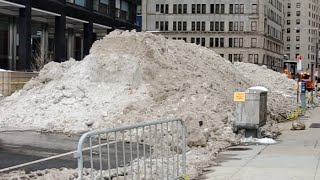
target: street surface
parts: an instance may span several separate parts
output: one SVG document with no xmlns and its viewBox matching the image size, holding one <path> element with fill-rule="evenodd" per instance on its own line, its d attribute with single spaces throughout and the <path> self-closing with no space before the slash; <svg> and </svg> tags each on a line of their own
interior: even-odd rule
<svg viewBox="0 0 320 180">
<path fill-rule="evenodd" d="M 78 141 L 81 136 L 75 136 L 69 137 L 63 134 L 38 133 L 36 132 L 0 132 L 0 169 L 2 169 L 28 162 L 69 152 L 76 150 Z M 49 168 L 59 168 L 63 167 L 70 168 L 77 168 L 77 159 L 70 155 L 47 161 L 19 168 L 20 170 L 31 171 L 41 170 Z M 122 146 L 122 142 L 119 141 L 117 146 L 118 150 L 118 166 L 123 165 L 123 148 L 125 152 L 126 164 L 130 158 L 130 143 L 125 143 L 124 149 Z M 110 142 L 110 164 L 111 168 L 116 168 L 115 149 L 115 143 Z M 102 149 L 103 169 L 108 169 L 107 156 L 107 149 L 105 145 Z M 99 168 L 98 156 L 99 158 L 98 148 L 93 150 L 94 167 Z M 89 155 L 89 151 L 84 151 L 84 167 L 90 168 Z M 132 151 L 133 155 L 133 159 L 137 157 L 137 147 L 136 143 L 132 143 L 133 149 Z M 139 144 L 139 156 L 143 158 L 143 145 Z M 150 151 L 148 151 L 149 147 L 147 145 L 146 156 L 148 155 Z M 94 141 L 93 141 L 93 146 L 98 144 Z M 105 141 L 101 142 L 105 144 Z"/>
<path fill-rule="evenodd" d="M 311 123 L 320 123 L 320 108 L 318 107 L 306 114 L 311 117 L 302 119 L 306 124 L 307 129 L 303 131 L 290 131 L 291 123 L 285 123 L 280 125 L 281 129 L 283 129 L 283 135 L 280 136 L 277 144 L 271 145 L 253 145 L 237 147 L 237 149 L 221 152 L 217 160 L 221 162 L 219 166 L 211 168 L 212 171 L 205 175 L 205 179 L 220 180 L 320 180 L 320 169 L 319 165 L 320 155 L 320 129 L 315 128 L 315 129 L 309 127 Z"/>
</svg>

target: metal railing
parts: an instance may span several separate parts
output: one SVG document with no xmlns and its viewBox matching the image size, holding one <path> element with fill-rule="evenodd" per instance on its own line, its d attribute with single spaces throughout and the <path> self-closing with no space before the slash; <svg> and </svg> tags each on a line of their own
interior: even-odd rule
<svg viewBox="0 0 320 180">
<path fill-rule="evenodd" d="M 83 179 L 84 177 L 94 179 L 117 179 L 121 176 L 125 179 L 188 179 L 186 173 L 186 127 L 183 120 L 179 119 L 171 119 L 169 120 L 160 120 L 152 122 L 142 123 L 130 126 L 116 128 L 112 129 L 95 130 L 83 134 L 79 141 L 77 152 L 75 156 L 78 160 L 78 178 Z M 90 167 L 90 170 L 84 169 L 84 164 Z M 85 144 L 89 147 L 84 148 Z"/>
</svg>

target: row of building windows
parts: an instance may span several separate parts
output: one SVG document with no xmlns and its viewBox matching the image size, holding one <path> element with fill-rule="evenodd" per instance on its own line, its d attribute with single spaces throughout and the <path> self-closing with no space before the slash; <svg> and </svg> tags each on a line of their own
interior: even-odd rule
<svg viewBox="0 0 320 180">
<path fill-rule="evenodd" d="M 225 30 L 225 22 L 221 21 L 212 21 L 211 20 L 209 29 L 207 29 L 206 22 L 204 21 L 192 21 L 191 24 L 191 31 L 207 31 L 207 30 L 211 31 L 224 32 Z M 244 21 L 230 21 L 232 22 L 228 22 L 229 28 L 228 30 L 231 32 L 238 31 L 244 31 Z M 187 21 L 173 21 L 172 24 L 172 30 L 175 31 L 187 31 L 188 23 Z M 155 24 L 155 30 L 165 31 L 169 31 L 169 22 L 167 21 L 156 21 Z M 251 24 L 250 30 L 253 31 L 257 31 L 257 21 L 252 21 Z"/>
<path fill-rule="evenodd" d="M 183 40 L 186 42 L 195 43 L 202 46 L 207 47 L 225 47 L 240 48 L 244 47 L 244 38 L 227 38 L 228 42 L 228 47 L 225 43 L 225 38 L 223 37 L 215 37 L 211 38 L 199 37 L 191 37 L 189 42 L 186 37 L 174 37 L 171 39 L 178 40 Z M 257 38 L 251 38 L 251 42 L 250 47 L 254 48 L 257 47 Z M 208 45 L 206 40 L 209 40 Z"/>
<path fill-rule="evenodd" d="M 229 12 L 226 12 L 226 8 L 227 9 L 225 4 L 210 4 L 207 8 L 207 4 L 191 4 L 189 7 L 189 4 L 173 4 L 172 7 L 172 11 L 169 10 L 169 4 L 156 4 L 156 8 L 155 11 L 156 13 L 169 14 L 169 13 L 176 14 L 189 14 L 187 13 L 196 14 L 208 14 L 206 13 L 215 14 L 227 14 L 225 13 L 232 14 L 243 14 L 245 13 L 245 9 L 244 4 L 228 4 L 229 8 Z M 248 13 L 254 14 L 258 13 L 258 8 L 257 4 L 251 4 L 251 12 Z M 192 10 L 188 11 L 188 9 L 189 8 Z"/>
</svg>

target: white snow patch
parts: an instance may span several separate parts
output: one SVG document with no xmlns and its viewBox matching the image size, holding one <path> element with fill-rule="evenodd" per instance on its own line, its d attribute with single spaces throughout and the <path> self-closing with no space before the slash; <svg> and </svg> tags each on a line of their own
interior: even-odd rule
<svg viewBox="0 0 320 180">
<path fill-rule="evenodd" d="M 267 144 L 273 144 L 277 143 L 274 139 L 268 138 L 263 138 L 261 139 L 249 137 L 250 138 L 242 138 L 241 141 L 243 143 L 252 143 Z"/>
</svg>

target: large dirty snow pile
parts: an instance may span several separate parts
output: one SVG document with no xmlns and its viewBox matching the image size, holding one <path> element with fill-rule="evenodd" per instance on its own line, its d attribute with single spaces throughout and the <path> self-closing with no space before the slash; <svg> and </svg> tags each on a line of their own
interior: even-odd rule
<svg viewBox="0 0 320 180">
<path fill-rule="evenodd" d="M 218 149 L 237 143 L 239 139 L 234 135 L 228 121 L 227 113 L 233 109 L 233 91 L 243 91 L 251 85 L 244 77 L 233 68 L 232 64 L 212 51 L 199 46 L 178 41 L 168 40 L 161 36 L 157 36 L 147 33 L 125 32 L 114 32 L 104 38 L 94 43 L 90 53 L 84 60 L 79 62 L 72 60 L 59 64 L 52 62 L 47 65 L 40 71 L 39 76 L 26 84 L 23 90 L 15 93 L 1 102 L 0 113 L 0 128 L 32 128 L 50 131 L 75 132 L 86 131 L 92 128 L 113 127 L 162 118 L 180 117 L 185 120 L 188 127 L 188 146 L 193 147 L 207 147 L 197 150 L 190 150 L 196 155 L 188 157 L 189 161 L 193 163 L 195 167 L 202 167 Z M 200 128 L 199 124 L 203 124 Z"/>
<path fill-rule="evenodd" d="M 234 66 L 242 75 L 250 80 L 254 86 L 261 86 L 265 87 L 269 90 L 268 97 L 268 106 L 270 115 L 273 120 L 280 122 L 287 120 L 287 116 L 297 109 L 296 96 L 296 91 L 293 86 L 297 83 L 294 80 L 290 79 L 285 75 L 267 68 L 266 66 L 259 66 L 254 64 L 237 62 Z"/>
<path fill-rule="evenodd" d="M 52 62 L 48 64 L 40 71 L 39 76 L 33 79 L 25 85 L 23 90 L 17 92 L 0 102 L 0 128 L 24 128 L 48 131 L 59 131 L 69 133 L 81 132 L 98 128 L 109 128 L 132 124 L 144 121 L 176 117 L 182 118 L 186 123 L 188 129 L 187 142 L 189 147 L 188 154 L 189 173 L 192 178 L 198 176 L 202 168 L 210 166 L 210 162 L 219 149 L 238 143 L 240 139 L 234 134 L 227 116 L 234 109 L 233 92 L 238 91 L 244 91 L 251 86 L 258 85 L 235 69 L 232 64 L 209 49 L 180 41 L 167 40 L 162 36 L 156 36 L 149 33 L 125 32 L 114 32 L 100 40 L 95 42 L 88 56 L 82 61 L 78 62 L 72 59 L 61 64 Z M 276 100 L 270 105 L 275 105 L 278 100 L 281 105 L 282 99 Z M 275 109 L 270 111 L 276 113 Z"/>
</svg>

